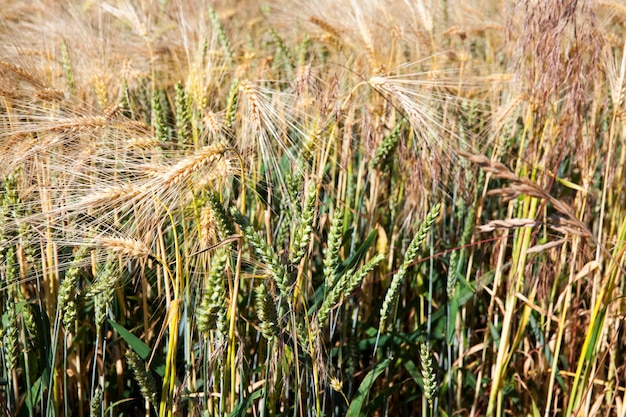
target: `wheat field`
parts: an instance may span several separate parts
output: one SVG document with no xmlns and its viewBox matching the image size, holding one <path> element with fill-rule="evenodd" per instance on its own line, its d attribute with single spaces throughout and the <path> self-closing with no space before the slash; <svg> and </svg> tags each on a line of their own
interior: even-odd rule
<svg viewBox="0 0 626 417">
<path fill-rule="evenodd" d="M 207 1 L 197 0 L 0 1 L 0 416 L 63 416 L 626 416 L 626 4 L 618 0 L 431 0 Z"/>
</svg>

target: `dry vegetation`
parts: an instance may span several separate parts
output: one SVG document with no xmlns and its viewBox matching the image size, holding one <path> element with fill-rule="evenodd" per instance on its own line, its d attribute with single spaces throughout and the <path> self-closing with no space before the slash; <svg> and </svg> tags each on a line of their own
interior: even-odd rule
<svg viewBox="0 0 626 417">
<path fill-rule="evenodd" d="M 626 6 L 605 0 L 460 1 L 351 1 L 203 2 L 198 0 L 0 1 L 0 413 L 9 416 L 280 416 L 523 415 L 541 416 L 626 415 L 625 301 L 626 283 Z"/>
</svg>

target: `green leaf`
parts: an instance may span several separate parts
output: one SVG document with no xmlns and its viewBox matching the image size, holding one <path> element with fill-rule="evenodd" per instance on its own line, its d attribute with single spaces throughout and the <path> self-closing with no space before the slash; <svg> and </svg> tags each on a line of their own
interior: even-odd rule
<svg viewBox="0 0 626 417">
<path fill-rule="evenodd" d="M 372 415 L 378 410 L 382 410 L 391 397 L 403 388 L 403 384 L 395 384 L 379 393 L 370 401 L 366 404 L 362 411 L 361 410 L 362 415 Z M 410 401 L 410 397 L 403 393 L 403 400 Z"/>
<path fill-rule="evenodd" d="M 455 332 L 456 320 L 459 306 L 458 305 L 458 299 L 455 295 L 450 301 L 449 309 L 449 313 L 447 318 L 446 333 L 446 342 L 448 345 L 452 344 L 454 338 Z"/>
<path fill-rule="evenodd" d="M 403 365 L 406 370 L 413 379 L 418 385 L 422 386 L 422 377 L 421 373 L 415 364 L 412 360 L 407 360 L 402 362 Z"/>
<path fill-rule="evenodd" d="M 229 415 L 229 417 L 234 417 L 245 416 L 248 409 L 251 405 L 252 401 L 258 399 L 263 394 L 263 389 L 259 389 L 246 398 L 236 406 L 234 410 Z"/>
<path fill-rule="evenodd" d="M 119 324 L 109 319 L 108 322 L 128 344 L 143 361 L 146 362 L 151 358 L 151 348 L 136 336 Z M 159 358 L 154 357 L 151 369 L 161 377 L 163 377 L 165 372 L 165 363 Z"/>
<path fill-rule="evenodd" d="M 366 253 L 374 242 L 377 235 L 377 231 L 375 228 L 368 236 L 361 246 L 357 250 L 356 252 L 351 255 L 348 259 L 337 268 L 336 277 L 341 276 L 344 272 L 349 270 L 355 266 L 358 262 Z"/>
<path fill-rule="evenodd" d="M 26 395 L 25 402 L 26 406 L 30 413 L 35 413 L 38 406 L 41 400 L 42 389 L 42 379 L 40 376 L 35 382 L 28 391 Z"/>
<path fill-rule="evenodd" d="M 382 362 L 381 362 L 371 369 L 364 379 L 359 387 L 355 396 L 351 403 L 346 415 L 350 417 L 356 417 L 361 415 L 361 409 L 369 394 L 370 389 L 380 374 L 390 365 L 392 358 L 388 358 Z"/>
</svg>

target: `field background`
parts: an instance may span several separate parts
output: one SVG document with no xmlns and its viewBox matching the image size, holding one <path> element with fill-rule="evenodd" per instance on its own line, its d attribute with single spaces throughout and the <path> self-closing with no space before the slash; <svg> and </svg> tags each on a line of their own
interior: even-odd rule
<svg viewBox="0 0 626 417">
<path fill-rule="evenodd" d="M 22 1 L 1 0 L 0 9 L 0 413 L 9 416 L 479 416 L 625 416 L 626 156 L 626 3 L 608 0 L 463 1 L 459 0 L 275 1 Z"/>
</svg>

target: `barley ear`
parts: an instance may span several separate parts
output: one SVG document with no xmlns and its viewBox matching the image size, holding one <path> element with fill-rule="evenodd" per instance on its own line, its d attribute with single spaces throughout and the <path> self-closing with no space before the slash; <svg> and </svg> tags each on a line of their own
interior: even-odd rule
<svg viewBox="0 0 626 417">
<path fill-rule="evenodd" d="M 417 233 L 411 242 L 405 254 L 403 263 L 393 277 L 389 288 L 385 296 L 381 310 L 381 315 L 379 327 L 379 332 L 384 333 L 387 329 L 387 321 L 391 312 L 392 308 L 395 308 L 396 298 L 405 275 L 408 269 L 414 261 L 417 256 L 419 251 L 429 232 L 432 225 L 438 216 L 441 206 L 438 202 L 429 212 L 426 218 L 422 223 Z"/>
</svg>

